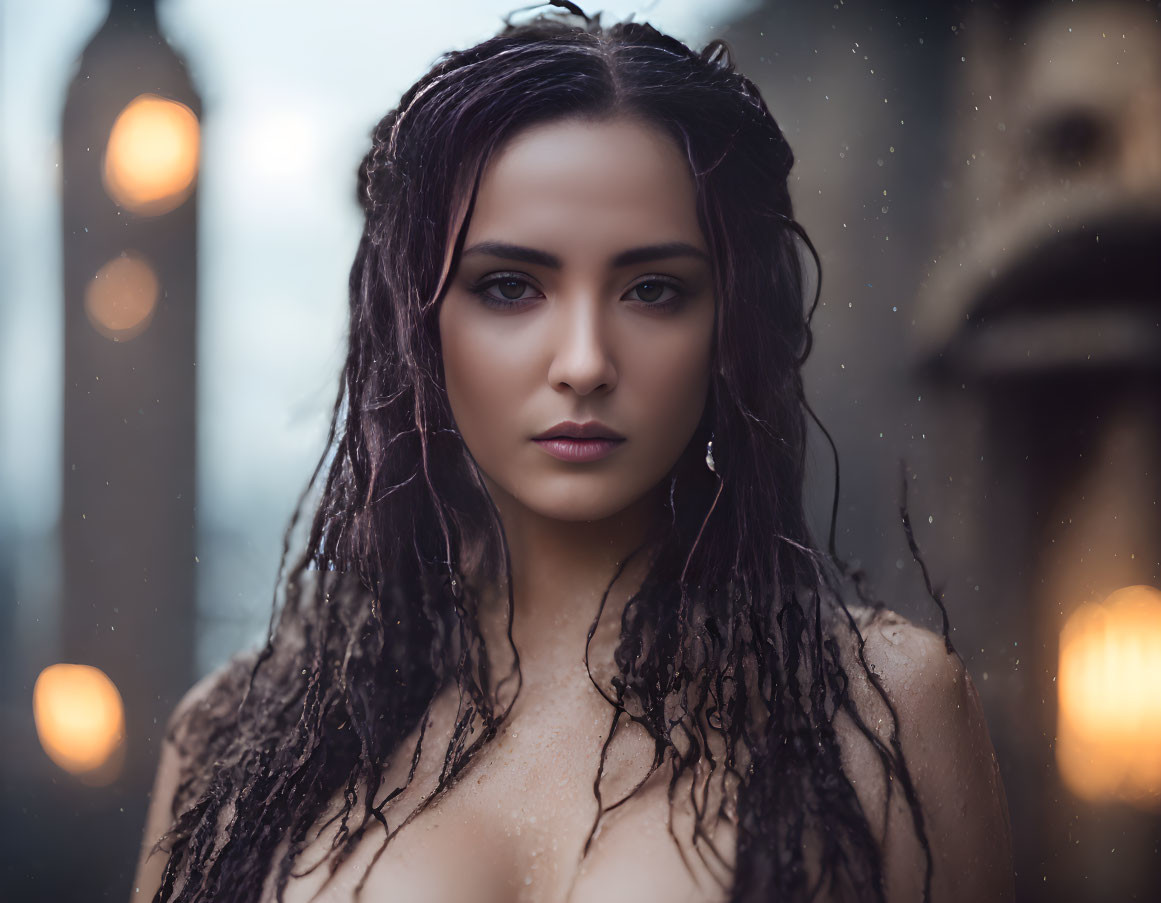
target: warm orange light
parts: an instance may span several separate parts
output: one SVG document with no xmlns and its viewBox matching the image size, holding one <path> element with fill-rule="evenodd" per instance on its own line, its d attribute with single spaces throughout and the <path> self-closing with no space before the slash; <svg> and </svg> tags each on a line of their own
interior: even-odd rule
<svg viewBox="0 0 1161 903">
<path fill-rule="evenodd" d="M 143 93 L 130 102 L 117 117 L 111 130 L 104 158 L 103 180 L 107 193 L 119 204 L 141 215 L 158 215 L 176 208 L 190 195 L 198 169 L 200 130 L 198 119 L 187 105 L 155 95 Z"/>
<path fill-rule="evenodd" d="M 125 725 L 122 699 L 115 685 L 100 669 L 86 665 L 61 663 L 46 667 L 37 678 L 33 691 L 33 710 L 36 729 L 43 748 L 50 758 L 63 769 L 73 774 L 82 775 L 99 771 L 110 762 L 123 743 Z"/>
<path fill-rule="evenodd" d="M 101 267 L 87 285 L 84 296 L 84 307 L 90 322 L 98 332 L 114 341 L 124 341 L 134 338 L 147 328 L 155 311 L 160 287 L 158 278 L 145 258 L 135 251 L 125 251 Z"/>
<path fill-rule="evenodd" d="M 1085 604 L 1070 616 L 1061 633 L 1058 682 L 1059 713 L 1056 755 L 1064 782 L 1080 797 L 1091 800 L 1118 799 L 1149 807 L 1161 807 L 1161 590 L 1139 584 L 1118 590 L 1101 604 Z"/>
</svg>

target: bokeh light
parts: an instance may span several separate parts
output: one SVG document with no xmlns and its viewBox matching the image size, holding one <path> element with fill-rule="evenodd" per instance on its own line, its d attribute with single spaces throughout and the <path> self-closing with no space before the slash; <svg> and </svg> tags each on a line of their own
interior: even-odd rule
<svg viewBox="0 0 1161 903">
<path fill-rule="evenodd" d="M 42 747 L 55 764 L 71 774 L 84 775 L 98 772 L 112 760 L 124 742 L 125 723 L 122 699 L 118 689 L 103 671 L 90 665 L 59 663 L 48 666 L 40 672 L 33 689 L 33 709 L 35 725 Z"/>
<path fill-rule="evenodd" d="M 1122 800 L 1147 808 L 1161 808 L 1161 664 L 1161 590 L 1139 584 L 1116 591 L 1100 604 L 1084 604 L 1070 616 L 1061 633 L 1058 682 L 1059 692 L 1059 716 L 1056 754 L 1062 777 L 1072 791 L 1086 800 Z"/>
<path fill-rule="evenodd" d="M 130 102 L 117 117 L 111 130 L 104 157 L 103 180 L 107 192 L 116 203 L 140 215 L 153 216 L 174 210 L 190 195 L 198 170 L 200 131 L 198 119 L 187 105 L 152 94 L 142 94 Z"/>
<path fill-rule="evenodd" d="M 160 290 L 159 279 L 148 261 L 139 252 L 127 250 L 103 265 L 85 288 L 84 305 L 89 321 L 100 334 L 115 341 L 125 341 L 135 337 L 145 330 L 151 321 L 156 308 Z"/>
</svg>

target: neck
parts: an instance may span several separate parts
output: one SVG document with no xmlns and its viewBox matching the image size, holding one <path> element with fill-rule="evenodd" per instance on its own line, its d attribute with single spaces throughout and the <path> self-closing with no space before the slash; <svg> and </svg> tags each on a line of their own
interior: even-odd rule
<svg viewBox="0 0 1161 903">
<path fill-rule="evenodd" d="M 564 521 L 538 515 L 488 481 L 488 487 L 497 506 L 509 545 L 512 580 L 512 641 L 519 655 L 525 686 L 566 681 L 589 684 L 583 667 L 587 634 L 600 610 L 600 622 L 589 646 L 589 658 L 593 673 L 608 672 L 619 633 L 621 614 L 628 599 L 639 589 L 649 568 L 657 530 L 665 516 L 664 485 L 613 516 L 597 521 Z M 501 585 L 483 588 L 480 606 L 480 624 L 490 651 L 503 650 L 498 659 L 509 664 L 510 652 L 506 635 L 508 620 L 508 585 L 502 581 Z M 496 673 L 507 673 L 506 663 Z M 609 591 L 602 610 L 601 599 Z"/>
</svg>

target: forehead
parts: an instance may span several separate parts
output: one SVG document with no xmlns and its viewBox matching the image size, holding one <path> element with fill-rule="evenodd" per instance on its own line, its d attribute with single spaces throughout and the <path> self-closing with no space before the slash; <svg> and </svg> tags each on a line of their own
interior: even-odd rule
<svg viewBox="0 0 1161 903">
<path fill-rule="evenodd" d="M 684 155 L 672 138 L 654 126 L 623 118 L 602 121 L 567 119 L 531 127 L 515 135 L 489 162 L 482 175 L 467 240 L 488 239 L 522 240 L 544 248 L 555 241 L 564 255 L 588 243 L 607 247 L 620 244 L 641 244 L 644 237 L 686 241 L 704 247 L 696 214 L 696 188 Z"/>
</svg>

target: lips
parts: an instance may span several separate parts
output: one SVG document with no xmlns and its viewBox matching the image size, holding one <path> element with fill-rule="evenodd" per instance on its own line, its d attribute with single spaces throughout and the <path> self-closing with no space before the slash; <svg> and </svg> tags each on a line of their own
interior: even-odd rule
<svg viewBox="0 0 1161 903">
<path fill-rule="evenodd" d="M 567 462 L 582 463 L 597 461 L 607 456 L 626 441 L 622 439 L 594 438 L 580 439 L 567 437 L 565 438 L 553 438 L 535 439 L 536 444 L 551 456 Z"/>
<path fill-rule="evenodd" d="M 533 437 L 536 440 L 561 439 L 586 440 L 590 439 L 623 440 L 624 436 L 599 421 L 593 420 L 582 424 L 572 421 L 562 421 Z"/>
</svg>

